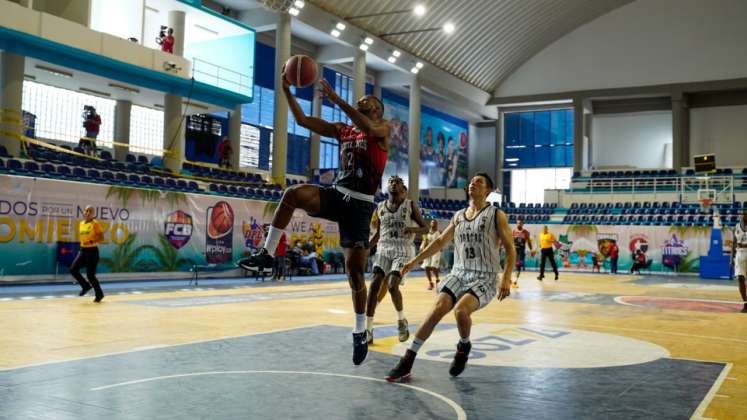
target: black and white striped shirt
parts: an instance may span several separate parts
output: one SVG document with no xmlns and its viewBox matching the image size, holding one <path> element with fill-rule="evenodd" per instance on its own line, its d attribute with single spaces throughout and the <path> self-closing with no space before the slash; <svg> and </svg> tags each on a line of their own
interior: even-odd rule
<svg viewBox="0 0 747 420">
<path fill-rule="evenodd" d="M 501 271 L 496 224 L 497 208 L 489 205 L 478 212 L 471 220 L 466 217 L 466 209 L 459 210 L 452 219 L 455 226 L 454 239 L 454 271 L 475 271 L 485 273 L 497 273 Z"/>
<path fill-rule="evenodd" d="M 394 254 L 409 255 L 412 251 L 414 238 L 415 234 L 406 234 L 405 229 L 411 225 L 412 213 L 412 201 L 406 198 L 397 208 L 392 210 L 388 206 L 388 200 L 379 204 L 377 211 L 379 222 L 379 238 L 378 247 Z"/>
</svg>

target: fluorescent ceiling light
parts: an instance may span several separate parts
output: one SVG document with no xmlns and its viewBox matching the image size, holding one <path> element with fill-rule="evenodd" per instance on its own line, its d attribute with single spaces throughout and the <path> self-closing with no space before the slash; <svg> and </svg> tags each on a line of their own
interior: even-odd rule
<svg viewBox="0 0 747 420">
<path fill-rule="evenodd" d="M 361 44 L 360 44 L 359 48 L 364 51 L 367 51 L 369 47 L 367 44 L 363 43 Z"/>
<path fill-rule="evenodd" d="M 339 30 L 335 29 L 334 28 L 331 32 L 331 35 L 335 37 L 339 37 L 341 33 L 340 32 Z"/>
<path fill-rule="evenodd" d="M 374 41 L 373 40 L 372 38 L 368 37 L 367 36 L 364 40 L 365 43 L 369 45 L 372 45 Z"/>
<path fill-rule="evenodd" d="M 401 53 L 399 52 L 401 51 L 395 50 L 392 52 L 392 56 L 396 57 L 396 58 L 400 57 Z"/>
<path fill-rule="evenodd" d="M 388 62 L 393 64 L 394 63 L 396 62 L 396 58 L 392 56 L 390 56 L 387 60 Z"/>
<path fill-rule="evenodd" d="M 344 23 L 340 22 L 339 21 L 336 25 L 336 29 L 342 31 L 346 29 L 346 25 Z"/>
<path fill-rule="evenodd" d="M 443 25 L 443 29 L 445 33 L 450 34 L 454 32 L 455 31 L 455 27 L 453 23 L 448 22 Z"/>
<path fill-rule="evenodd" d="M 423 64 L 422 62 L 417 62 L 415 65 L 416 68 L 421 69 L 422 69 L 424 65 Z"/>
<path fill-rule="evenodd" d="M 410 71 L 414 74 L 417 74 L 419 71 L 420 70 L 416 67 L 412 67 Z"/>
<path fill-rule="evenodd" d="M 424 5 L 420 4 L 419 4 L 414 7 L 413 11 L 416 16 L 422 16 L 426 13 L 426 9 Z"/>
<path fill-rule="evenodd" d="M 288 11 L 289 14 L 293 16 L 298 16 L 300 12 L 299 9 L 295 8 L 296 7 L 291 7 Z"/>
<path fill-rule="evenodd" d="M 305 4 L 306 3 L 302 0 L 297 0 L 294 2 L 294 6 L 299 9 L 300 9 L 304 8 Z"/>
</svg>

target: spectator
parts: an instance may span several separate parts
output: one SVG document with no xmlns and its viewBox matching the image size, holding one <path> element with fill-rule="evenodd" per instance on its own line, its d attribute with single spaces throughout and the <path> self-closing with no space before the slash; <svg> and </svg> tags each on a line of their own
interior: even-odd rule
<svg viewBox="0 0 747 420">
<path fill-rule="evenodd" d="M 83 113 L 83 126 L 86 132 L 85 137 L 81 138 L 78 145 L 84 150 L 85 154 L 94 156 L 96 152 L 96 140 L 99 133 L 101 124 L 102 122 L 100 116 L 94 107 L 89 105 L 85 105 Z"/>
<path fill-rule="evenodd" d="M 648 268 L 648 265 L 645 254 L 642 250 L 638 249 L 635 252 L 633 259 L 633 264 L 630 270 L 631 274 L 636 272 L 641 275 L 640 270 L 643 269 Z"/>
<path fill-rule="evenodd" d="M 618 262 L 619 252 L 619 248 L 616 242 L 612 242 L 609 251 L 610 262 L 611 272 L 613 274 L 617 274 Z"/>
<path fill-rule="evenodd" d="M 223 167 L 230 168 L 231 166 L 231 158 L 233 151 L 228 137 L 226 136 L 218 146 L 219 163 L 219 167 Z"/>
<path fill-rule="evenodd" d="M 276 250 L 275 257 L 275 263 L 273 279 L 277 280 L 281 280 L 285 277 L 287 270 L 287 238 L 285 233 L 283 233 L 279 241 L 278 246 Z"/>
<path fill-rule="evenodd" d="M 173 54 L 173 50 L 175 41 L 173 34 L 173 28 L 168 28 L 167 33 L 166 31 L 166 36 L 160 37 L 158 39 L 161 47 L 161 51 L 168 53 Z"/>
</svg>

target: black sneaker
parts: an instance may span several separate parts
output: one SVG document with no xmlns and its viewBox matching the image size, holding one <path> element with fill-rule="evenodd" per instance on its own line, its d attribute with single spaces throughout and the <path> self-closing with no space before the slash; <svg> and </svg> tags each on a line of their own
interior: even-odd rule
<svg viewBox="0 0 747 420">
<path fill-rule="evenodd" d="M 538 276 L 537 279 L 538 281 L 542 281 L 544 277 L 542 276 Z"/>
<path fill-rule="evenodd" d="M 260 248 L 260 249 L 251 254 L 248 258 L 244 259 L 239 262 L 239 266 L 245 270 L 259 273 L 272 274 L 274 259 L 265 248 Z"/>
<path fill-rule="evenodd" d="M 416 355 L 417 354 L 408 348 L 405 355 L 401 358 L 396 366 L 390 371 L 385 379 L 389 382 L 408 382 L 411 376 L 411 371 Z"/>
<path fill-rule="evenodd" d="M 743 313 L 747 313 L 747 303 L 745 303 L 743 309 L 739 312 Z"/>
<path fill-rule="evenodd" d="M 96 295 L 94 301 L 92 302 L 99 303 L 104 298 L 104 294 L 103 293 L 99 295 Z"/>
<path fill-rule="evenodd" d="M 354 365 L 360 365 L 365 359 L 367 355 L 368 350 L 367 335 L 367 330 L 359 333 L 353 333 L 353 361 Z"/>
<path fill-rule="evenodd" d="M 468 358 L 469 353 L 471 349 L 471 343 L 463 343 L 460 341 L 457 345 L 457 351 L 451 364 L 449 372 L 451 376 L 455 377 L 459 375 L 464 371 Z"/>
<path fill-rule="evenodd" d="M 87 294 L 92 288 L 92 286 L 88 285 L 86 286 L 82 286 L 81 293 L 80 291 L 79 296 L 83 296 Z"/>
</svg>

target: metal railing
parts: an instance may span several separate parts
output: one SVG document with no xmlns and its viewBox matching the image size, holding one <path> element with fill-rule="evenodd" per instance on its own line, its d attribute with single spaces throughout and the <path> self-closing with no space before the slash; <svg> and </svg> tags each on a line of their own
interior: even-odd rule
<svg viewBox="0 0 747 420">
<path fill-rule="evenodd" d="M 250 96 L 252 95 L 253 81 L 253 77 L 248 74 L 244 74 L 197 58 L 193 58 L 192 69 L 193 76 L 195 80 L 199 81 L 234 92 Z"/>
<path fill-rule="evenodd" d="M 698 190 L 715 190 L 714 203 L 729 203 L 733 201 L 735 190 L 747 190 L 747 176 L 739 174 L 731 175 L 703 176 L 666 176 L 640 177 L 613 177 L 607 178 L 597 177 L 573 178 L 568 193 L 588 193 L 621 194 L 632 195 L 639 194 L 664 193 L 677 194 L 682 203 L 698 203 Z"/>
</svg>

